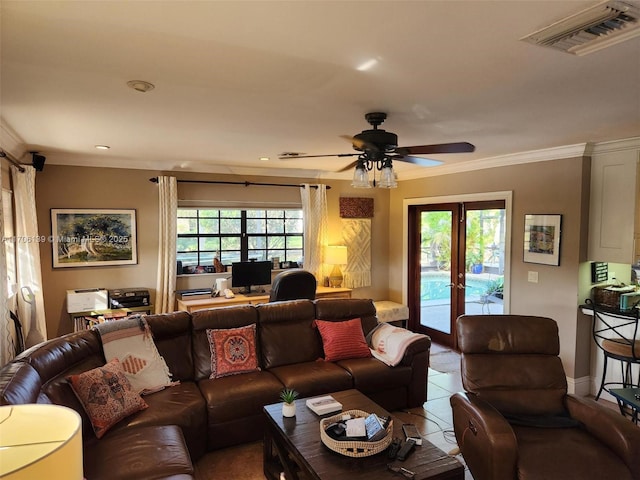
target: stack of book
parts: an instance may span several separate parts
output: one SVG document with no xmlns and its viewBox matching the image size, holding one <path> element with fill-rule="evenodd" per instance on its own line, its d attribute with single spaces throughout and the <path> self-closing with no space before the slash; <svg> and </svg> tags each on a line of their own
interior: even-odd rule
<svg viewBox="0 0 640 480">
<path fill-rule="evenodd" d="M 342 410 L 342 404 L 337 401 L 330 395 L 324 396 L 311 398 L 306 400 L 306 404 L 312 411 L 318 415 L 323 415 L 334 412 Z"/>
</svg>

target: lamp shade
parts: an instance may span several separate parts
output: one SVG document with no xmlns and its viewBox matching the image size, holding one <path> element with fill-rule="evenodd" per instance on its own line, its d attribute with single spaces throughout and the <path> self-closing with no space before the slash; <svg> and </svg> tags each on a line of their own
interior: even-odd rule
<svg viewBox="0 0 640 480">
<path fill-rule="evenodd" d="M 347 246 L 334 246 L 330 245 L 330 246 L 325 247 L 325 263 L 333 265 L 343 265 L 347 263 Z"/>
<path fill-rule="evenodd" d="M 45 404 L 23 404 L 25 405 L 0 406 L 0 477 L 4 480 L 31 480 L 35 479 L 58 480 L 83 480 L 83 473 L 81 419 L 78 413 L 67 407 Z"/>
</svg>

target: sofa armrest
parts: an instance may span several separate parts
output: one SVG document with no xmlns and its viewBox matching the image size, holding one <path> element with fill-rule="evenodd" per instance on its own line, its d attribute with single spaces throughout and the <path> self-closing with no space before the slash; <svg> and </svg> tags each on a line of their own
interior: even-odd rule
<svg viewBox="0 0 640 480">
<path fill-rule="evenodd" d="M 431 342 L 431 338 L 424 334 L 423 338 L 419 338 L 418 340 L 414 341 L 408 345 L 405 351 L 402 359 L 399 364 L 406 366 L 411 366 L 413 362 L 414 356 L 423 352 L 430 353 Z"/>
<path fill-rule="evenodd" d="M 501 414 L 493 407 L 473 394 L 457 393 L 450 398 L 453 414 L 454 431 L 461 452 L 475 480 L 512 480 L 516 478 L 517 440 L 511 427 Z"/>
<path fill-rule="evenodd" d="M 581 422 L 589 433 L 607 446 L 623 460 L 630 470 L 633 478 L 640 478 L 640 429 L 629 420 L 616 411 L 607 408 L 588 398 L 566 395 L 565 400 L 566 407 L 571 417 Z"/>
</svg>

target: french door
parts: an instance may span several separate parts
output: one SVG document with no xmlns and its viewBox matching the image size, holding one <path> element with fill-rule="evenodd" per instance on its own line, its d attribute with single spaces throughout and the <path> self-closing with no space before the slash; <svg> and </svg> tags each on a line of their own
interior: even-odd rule
<svg viewBox="0 0 640 480">
<path fill-rule="evenodd" d="M 410 310 L 410 329 L 427 334 L 436 342 L 456 349 L 455 319 L 464 313 L 475 314 L 503 313 L 504 272 L 506 228 L 504 200 L 414 205 L 408 208 L 408 235 L 408 302 Z"/>
</svg>

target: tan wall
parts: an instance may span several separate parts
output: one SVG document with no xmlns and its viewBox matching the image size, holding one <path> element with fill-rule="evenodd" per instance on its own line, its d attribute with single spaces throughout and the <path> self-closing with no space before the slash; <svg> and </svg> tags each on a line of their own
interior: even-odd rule
<svg viewBox="0 0 640 480">
<path fill-rule="evenodd" d="M 583 325 L 578 325 L 577 305 L 582 302 L 578 290 L 580 262 L 586 261 L 586 250 L 587 238 L 585 226 L 588 216 L 589 159 L 579 158 L 525 164 L 401 182 L 399 188 L 391 192 L 390 215 L 400 227 L 403 213 L 403 200 L 409 198 L 446 196 L 501 191 L 513 191 L 513 205 L 511 247 L 511 313 L 547 316 L 555 319 L 559 326 L 561 342 L 561 355 L 568 377 L 578 378 L 589 374 L 589 358 L 584 347 Z M 523 262 L 524 214 L 562 214 L 562 231 L 560 253 L 560 266 L 549 266 Z M 390 232 L 389 273 L 389 285 L 402 285 L 402 260 L 404 240 L 393 227 Z M 527 281 L 527 271 L 538 271 L 540 283 L 534 284 Z M 391 288 L 391 298 L 397 301 L 401 298 L 401 292 Z M 576 347 L 580 337 L 581 348 Z"/>
<path fill-rule="evenodd" d="M 157 185 L 148 180 L 163 172 L 153 171 L 47 165 L 44 171 L 36 175 L 36 202 L 40 235 L 51 235 L 50 208 L 136 208 L 137 217 L 138 264 L 130 266 L 98 267 L 52 268 L 52 252 L 50 243 L 41 245 L 42 272 L 48 333 L 50 337 L 70 332 L 72 327 L 66 308 L 66 290 L 82 288 L 112 288 L 143 287 L 151 290 L 153 299 L 156 285 L 158 236 L 158 200 Z M 354 297 L 382 299 L 387 295 L 386 271 L 388 244 L 387 228 L 389 221 L 388 190 L 373 190 L 359 191 L 352 189 L 347 181 L 325 181 L 332 188 L 327 192 L 329 221 L 329 243 L 341 244 L 341 230 L 339 214 L 339 196 L 374 196 L 375 216 L 373 220 L 372 249 L 374 256 L 372 271 L 372 287 L 354 290 Z M 217 201 L 226 204 L 249 204 L 253 202 L 300 203 L 299 189 L 293 188 L 253 186 L 184 184 L 179 184 L 179 199 Z M 314 179 L 290 178 L 281 179 L 181 173 L 178 179 L 240 181 L 275 183 L 319 183 Z M 213 281 L 203 277 L 200 281 L 209 288 Z"/>
<path fill-rule="evenodd" d="M 578 378 L 589 374 L 588 350 L 585 346 L 584 326 L 577 323 L 577 305 L 582 302 L 578 288 L 581 262 L 585 262 L 586 234 L 584 223 L 588 210 L 585 201 L 588 193 L 589 160 L 574 158 L 400 182 L 399 188 L 394 190 L 355 190 L 345 181 L 324 181 L 333 188 L 327 192 L 329 216 L 329 243 L 341 243 L 341 222 L 338 209 L 340 196 L 373 197 L 375 210 L 372 225 L 372 287 L 355 290 L 354 296 L 364 298 L 401 300 L 403 244 L 407 241 L 402 236 L 403 199 L 513 190 L 511 302 L 511 312 L 550 316 L 559 322 L 562 347 L 561 355 L 569 377 Z M 52 269 L 51 244 L 42 244 L 41 249 L 47 323 L 50 336 L 68 333 L 72 327 L 66 313 L 65 294 L 67 289 L 95 287 L 144 287 L 154 292 L 156 283 L 157 243 L 157 186 L 147 180 L 161 173 L 152 171 L 88 168 L 47 165 L 44 172 L 37 173 L 36 194 L 40 234 L 51 235 L 50 208 L 136 208 L 138 224 L 138 265 L 132 266 Z M 554 213 L 563 215 L 561 254 L 561 265 L 557 267 L 523 263 L 522 258 L 524 218 L 525 213 Z M 270 197 L 276 201 L 295 201 L 294 190 L 271 187 L 213 186 L 188 188 L 181 183 L 178 197 L 192 199 L 211 194 L 213 199 L 251 202 Z M 178 178 L 242 181 L 297 183 L 305 179 L 241 178 L 236 176 L 193 174 L 179 174 Z M 528 270 L 539 271 L 539 284 L 527 283 Z M 317 183 L 316 179 L 306 179 L 308 183 Z"/>
</svg>

